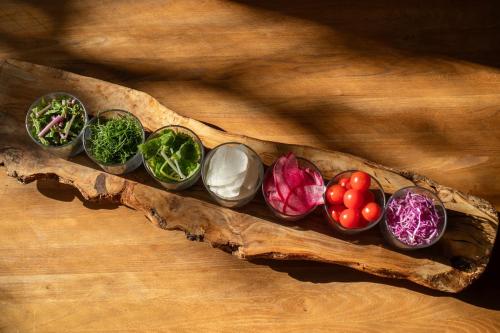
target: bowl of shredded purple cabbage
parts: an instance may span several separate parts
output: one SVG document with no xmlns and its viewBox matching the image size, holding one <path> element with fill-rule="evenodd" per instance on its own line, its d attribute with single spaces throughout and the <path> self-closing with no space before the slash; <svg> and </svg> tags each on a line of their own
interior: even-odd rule
<svg viewBox="0 0 500 333">
<path fill-rule="evenodd" d="M 386 206 L 384 223 L 381 223 L 381 229 L 386 239 L 394 246 L 398 248 L 408 250 L 425 248 L 433 245 L 438 242 L 446 230 L 447 222 L 447 217 L 446 210 L 443 204 L 436 194 L 429 190 L 418 186 L 413 186 L 400 189 L 391 196 Z"/>
</svg>

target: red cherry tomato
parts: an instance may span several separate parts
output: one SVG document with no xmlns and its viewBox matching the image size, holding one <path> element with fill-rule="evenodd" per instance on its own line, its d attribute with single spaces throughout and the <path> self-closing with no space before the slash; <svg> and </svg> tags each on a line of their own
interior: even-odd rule
<svg viewBox="0 0 500 333">
<path fill-rule="evenodd" d="M 339 221 L 342 226 L 349 229 L 359 228 L 361 226 L 359 225 L 360 219 L 360 215 L 359 211 L 351 208 L 350 208 L 343 210 L 340 216 L 340 217 Z"/>
<path fill-rule="evenodd" d="M 368 190 L 364 192 L 364 196 L 365 202 L 366 203 L 374 202 L 375 200 L 375 196 L 373 192 L 369 190 Z"/>
<path fill-rule="evenodd" d="M 362 214 L 363 218 L 367 220 L 369 222 L 373 222 L 377 220 L 380 216 L 382 212 L 381 208 L 378 204 L 374 202 L 370 202 L 364 206 L 362 210 Z"/>
<path fill-rule="evenodd" d="M 337 184 L 331 186 L 327 189 L 326 196 L 327 202 L 331 204 L 341 204 L 343 201 L 344 195 L 347 189 Z"/>
<path fill-rule="evenodd" d="M 357 190 L 364 191 L 368 190 L 370 186 L 371 181 L 371 177 L 367 173 L 360 171 L 356 171 L 358 172 L 355 172 L 351 175 L 350 184 L 352 188 Z"/>
<path fill-rule="evenodd" d="M 339 180 L 338 184 L 347 189 L 348 189 L 352 188 L 350 186 L 350 179 L 344 177 Z"/>
<path fill-rule="evenodd" d="M 340 213 L 341 215 L 342 211 L 346 209 L 343 205 L 330 205 L 332 206 L 328 206 L 328 213 L 331 218 L 336 222 L 339 222 L 340 218 Z"/>
<path fill-rule="evenodd" d="M 344 205 L 348 208 L 359 209 L 364 205 L 364 193 L 358 190 L 352 189 L 346 191 L 344 195 L 343 200 Z"/>
<path fill-rule="evenodd" d="M 363 214 L 360 214 L 360 218 L 359 225 L 360 228 L 363 228 L 369 225 L 367 224 L 370 224 L 370 222 L 365 219 L 362 215 Z"/>
</svg>

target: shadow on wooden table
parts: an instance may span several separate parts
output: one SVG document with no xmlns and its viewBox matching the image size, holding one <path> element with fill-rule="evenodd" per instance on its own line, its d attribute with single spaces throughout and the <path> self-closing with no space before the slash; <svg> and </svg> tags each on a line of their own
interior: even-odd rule
<svg viewBox="0 0 500 333">
<path fill-rule="evenodd" d="M 429 289 L 406 280 L 399 280 L 373 276 L 347 267 L 308 261 L 282 261 L 266 259 L 250 260 L 255 264 L 268 266 L 273 270 L 287 274 L 291 277 L 300 281 L 315 283 L 369 282 L 373 283 L 390 285 L 396 287 L 401 288 L 435 297 L 451 297 L 476 306 L 493 310 L 500 310 L 500 288 L 498 288 L 498 281 L 500 281 L 500 250 L 497 242 L 486 270 L 477 281 L 461 292 L 456 294 L 451 294 Z"/>
<path fill-rule="evenodd" d="M 70 185 L 60 183 L 55 180 L 47 179 L 41 179 L 36 182 L 37 190 L 43 195 L 49 198 L 60 201 L 67 202 L 71 202 L 76 198 L 81 201 L 83 205 L 87 208 L 97 210 L 105 209 L 106 210 L 111 210 L 115 209 L 119 207 L 119 203 L 107 202 L 94 202 L 85 200 L 80 192 Z"/>
<path fill-rule="evenodd" d="M 330 264 L 296 260 L 284 261 L 265 259 L 257 259 L 249 260 L 254 264 L 267 266 L 276 271 L 284 273 L 297 280 L 306 282 L 319 283 L 366 282 L 389 285 L 401 288 L 435 297 L 454 297 L 464 302 L 489 309 L 500 310 L 500 290 L 497 286 L 500 276 L 500 267 L 499 262 L 500 252 L 499 247 L 496 243 L 489 264 L 484 274 L 468 288 L 457 294 L 450 294 L 429 289 L 405 280 L 401 280 L 378 277 L 346 267 Z M 119 204 L 111 202 L 87 202 L 76 189 L 69 185 L 60 184 L 55 180 L 43 179 L 37 181 L 37 188 L 41 194 L 53 199 L 67 202 L 72 201 L 76 198 L 81 201 L 84 206 L 90 209 L 116 209 Z M 272 213 L 261 217 L 290 227 L 307 230 L 308 229 L 338 237 L 343 237 L 332 232 L 329 228 L 325 228 L 325 224 L 317 222 L 322 220 L 320 212 L 316 212 L 315 216 L 307 220 L 307 224 L 299 222 L 292 224 L 286 224 L 272 217 Z M 138 181 L 146 185 L 161 188 L 158 184 L 157 185 L 142 168 L 128 176 L 131 180 Z M 187 192 L 189 196 L 203 200 L 209 200 L 202 184 L 198 184 Z M 262 216 L 262 210 L 257 207 L 263 204 L 263 199 L 261 194 L 245 208 L 245 213 L 250 214 L 254 211 Z M 374 230 L 372 237 L 364 238 L 372 240 L 373 244 L 380 244 L 380 238 Z M 85 157 L 80 156 L 76 158 L 83 164 L 87 164 Z"/>
<path fill-rule="evenodd" d="M 500 12 L 500 2 L 495 0 L 450 2 L 445 0 L 431 1 L 433 2 L 387 0 L 374 2 L 369 0 L 341 1 L 294 1 L 280 0 L 276 1 L 256 0 L 232 0 L 259 10 L 268 15 L 272 13 L 306 20 L 329 27 L 337 34 L 324 45 L 342 44 L 366 57 L 366 61 L 377 61 L 394 51 L 416 56 L 447 57 L 463 60 L 494 67 L 500 67 L 500 27 L 497 22 Z"/>
</svg>

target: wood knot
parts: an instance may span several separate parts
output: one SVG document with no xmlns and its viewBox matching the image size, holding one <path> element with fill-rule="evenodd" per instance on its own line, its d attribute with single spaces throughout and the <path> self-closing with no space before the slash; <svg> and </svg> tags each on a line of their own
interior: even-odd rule
<svg viewBox="0 0 500 333">
<path fill-rule="evenodd" d="M 200 234 L 186 233 L 186 238 L 191 241 L 197 241 L 202 242 L 204 239 L 204 235 L 202 234 Z"/>
<path fill-rule="evenodd" d="M 158 212 L 155 208 L 150 208 L 149 213 L 152 219 L 154 219 L 158 224 L 160 228 L 166 229 L 167 227 L 167 222 Z"/>
</svg>

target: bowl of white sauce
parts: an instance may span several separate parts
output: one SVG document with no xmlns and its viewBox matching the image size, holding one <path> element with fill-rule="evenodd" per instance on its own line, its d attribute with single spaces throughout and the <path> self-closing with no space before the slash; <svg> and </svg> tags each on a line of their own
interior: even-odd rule
<svg viewBox="0 0 500 333">
<path fill-rule="evenodd" d="M 226 207 L 240 207 L 251 201 L 261 186 L 264 174 L 264 170 L 262 162 L 258 154 L 249 147 L 241 143 L 233 142 L 229 142 L 220 145 L 211 150 L 204 161 L 201 172 L 204 186 L 217 203 Z"/>
</svg>

